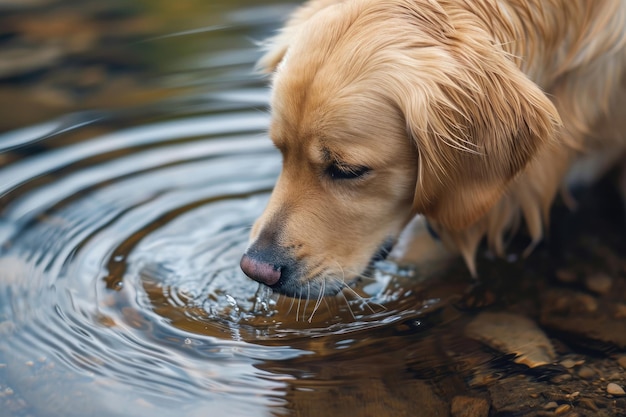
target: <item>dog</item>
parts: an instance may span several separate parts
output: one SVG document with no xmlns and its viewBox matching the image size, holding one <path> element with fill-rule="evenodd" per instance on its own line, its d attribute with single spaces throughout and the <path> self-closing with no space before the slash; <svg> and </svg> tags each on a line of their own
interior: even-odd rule
<svg viewBox="0 0 626 417">
<path fill-rule="evenodd" d="M 615 165 L 625 166 L 626 124 L 620 110 L 626 108 L 626 1 L 614 0 L 310 0 L 295 11 L 283 29 L 269 41 L 266 53 L 259 62 L 260 68 L 271 75 L 271 117 L 269 135 L 283 157 L 282 170 L 266 208 L 252 228 L 249 245 L 239 264 L 247 276 L 285 295 L 311 298 L 335 294 L 365 270 L 375 256 L 384 253 L 414 216 L 422 216 L 443 243 L 464 258 L 472 275 L 476 275 L 474 259 L 478 244 L 485 239 L 497 255 L 505 252 L 504 236 L 524 220 L 533 246 L 541 240 L 554 198 L 573 183 L 591 182 Z"/>
</svg>

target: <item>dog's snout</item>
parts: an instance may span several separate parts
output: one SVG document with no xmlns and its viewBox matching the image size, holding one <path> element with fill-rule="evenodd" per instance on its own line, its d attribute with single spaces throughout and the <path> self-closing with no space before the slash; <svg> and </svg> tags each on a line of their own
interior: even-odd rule
<svg viewBox="0 0 626 417">
<path fill-rule="evenodd" d="M 281 279 L 281 270 L 280 266 L 269 263 L 250 255 L 247 253 L 242 256 L 240 263 L 240 266 L 243 272 L 249 277 L 261 283 L 271 286 L 276 284 Z"/>
</svg>

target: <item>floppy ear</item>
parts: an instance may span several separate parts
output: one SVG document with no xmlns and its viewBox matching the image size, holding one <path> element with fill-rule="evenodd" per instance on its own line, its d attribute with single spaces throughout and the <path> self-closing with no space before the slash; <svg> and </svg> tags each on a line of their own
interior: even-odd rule
<svg viewBox="0 0 626 417">
<path fill-rule="evenodd" d="M 335 0 L 310 0 L 292 14 L 287 22 L 278 34 L 266 40 L 261 43 L 263 54 L 257 62 L 256 67 L 257 70 L 264 73 L 270 73 L 276 70 L 276 69 L 287 53 L 290 44 L 294 36 L 296 36 L 300 29 L 313 15 L 329 6 L 336 4 L 341 1 Z"/>
<path fill-rule="evenodd" d="M 526 165 L 541 147 L 558 138 L 560 118 L 555 107 L 538 86 L 526 77 L 500 48 L 487 40 L 483 42 L 462 42 L 457 50 L 439 49 L 435 56 L 424 47 L 419 61 L 411 71 L 412 86 L 402 87 L 404 92 L 396 95 L 406 120 L 409 134 L 416 143 L 419 156 L 418 176 L 413 206 L 416 213 L 424 213 L 428 218 L 450 230 L 461 230 L 475 222 L 489 210 L 506 190 L 508 184 Z M 436 70 L 420 71 L 429 60 Z"/>
</svg>

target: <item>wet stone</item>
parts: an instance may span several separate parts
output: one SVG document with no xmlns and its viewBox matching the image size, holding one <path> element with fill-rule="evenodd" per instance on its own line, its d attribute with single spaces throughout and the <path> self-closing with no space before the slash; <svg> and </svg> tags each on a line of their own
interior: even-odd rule
<svg viewBox="0 0 626 417">
<path fill-rule="evenodd" d="M 596 375 L 596 373 L 592 368 L 585 366 L 584 366 L 579 369 L 577 374 L 580 378 L 585 380 L 589 380 L 593 379 Z"/>
<path fill-rule="evenodd" d="M 568 369 L 574 368 L 576 365 L 576 361 L 573 360 L 568 358 L 560 362 L 561 366 Z"/>
<path fill-rule="evenodd" d="M 626 395 L 626 393 L 623 388 L 619 385 L 615 383 L 609 383 L 606 388 L 607 393 L 613 395 L 618 396 L 622 396 Z"/>
<path fill-rule="evenodd" d="M 558 407 L 558 403 L 552 401 L 548 403 L 542 407 L 547 410 L 552 410 L 557 408 Z"/>
<path fill-rule="evenodd" d="M 567 404 L 563 404 L 558 407 L 554 410 L 555 415 L 562 415 L 569 412 L 572 408 L 571 405 Z"/>
<path fill-rule="evenodd" d="M 478 315 L 466 328 L 466 335 L 506 354 L 515 354 L 514 362 L 525 365 L 531 368 L 551 363 L 555 357 L 554 348 L 545 334 L 535 324 L 532 320 L 520 315 L 508 313 L 494 313 L 486 312 Z"/>
<path fill-rule="evenodd" d="M 452 417 L 488 417 L 490 405 L 484 398 L 478 398 L 466 396 L 457 396 L 453 398 L 451 405 L 451 413 Z"/>
<path fill-rule="evenodd" d="M 573 378 L 571 374 L 562 374 L 557 376 L 556 376 L 551 379 L 551 382 L 555 384 L 560 384 L 569 381 Z"/>
<path fill-rule="evenodd" d="M 585 280 L 585 284 L 588 289 L 593 292 L 601 295 L 606 294 L 611 290 L 613 284 L 613 280 L 609 275 L 602 273 L 597 273 L 587 277 Z"/>
</svg>

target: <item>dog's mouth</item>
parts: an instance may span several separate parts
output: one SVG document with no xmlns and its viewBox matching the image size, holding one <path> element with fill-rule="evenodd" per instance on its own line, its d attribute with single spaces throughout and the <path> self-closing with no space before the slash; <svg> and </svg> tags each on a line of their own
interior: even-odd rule
<svg viewBox="0 0 626 417">
<path fill-rule="evenodd" d="M 388 238 L 378 248 L 371 258 L 368 264 L 362 272 L 352 277 L 343 276 L 343 272 L 336 274 L 338 276 L 330 275 L 326 276 L 320 275 L 309 277 L 304 281 L 299 280 L 285 270 L 283 270 L 283 276 L 273 285 L 268 286 L 276 293 L 301 299 L 318 299 L 324 296 L 334 296 L 338 294 L 347 287 L 351 287 L 358 281 L 370 276 L 377 263 L 386 259 L 391 251 L 395 242 L 394 238 Z M 297 275 L 297 267 L 290 270 Z"/>
</svg>

